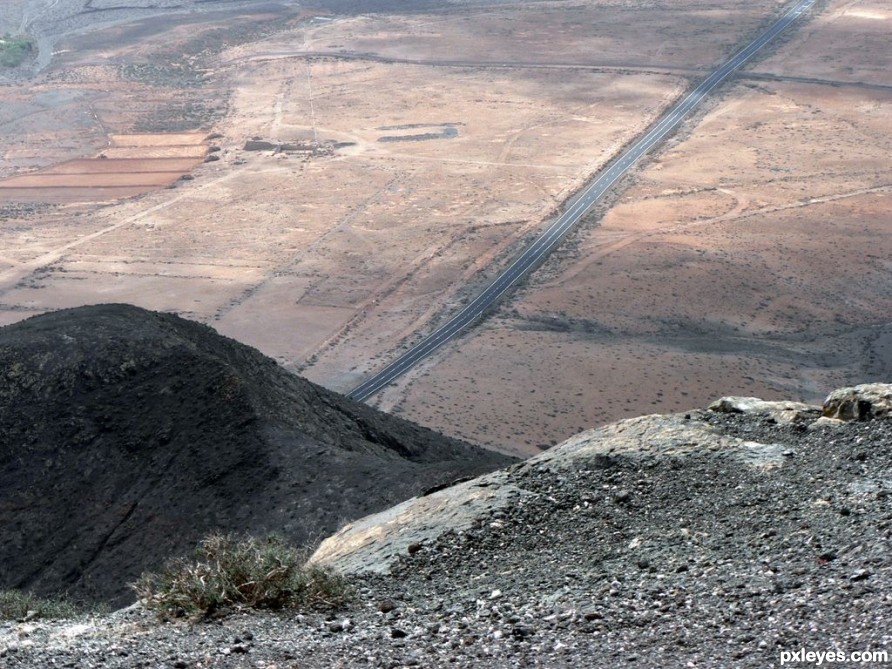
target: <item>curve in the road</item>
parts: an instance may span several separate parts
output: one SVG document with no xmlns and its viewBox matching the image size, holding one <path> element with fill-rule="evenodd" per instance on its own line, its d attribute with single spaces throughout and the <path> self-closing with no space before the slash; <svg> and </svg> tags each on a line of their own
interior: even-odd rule
<svg viewBox="0 0 892 669">
<path fill-rule="evenodd" d="M 505 271 L 471 302 L 439 328 L 374 375 L 348 393 L 349 397 L 358 401 L 364 401 L 406 372 L 476 321 L 510 289 L 542 262 L 545 258 L 583 217 L 631 167 L 637 161 L 678 126 L 685 117 L 702 102 L 709 93 L 788 27 L 813 5 L 816 0 L 797 0 L 790 9 L 755 40 L 724 63 L 663 115 L 658 122 L 607 167 L 574 198 L 567 210 L 518 255 Z"/>
</svg>

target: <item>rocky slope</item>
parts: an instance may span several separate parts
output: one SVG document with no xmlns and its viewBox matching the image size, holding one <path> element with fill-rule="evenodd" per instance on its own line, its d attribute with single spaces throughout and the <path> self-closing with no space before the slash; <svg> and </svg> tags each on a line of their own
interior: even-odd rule
<svg viewBox="0 0 892 669">
<path fill-rule="evenodd" d="M 431 487 L 511 463 L 511 459 L 462 443 L 350 401 L 287 372 L 270 359 L 199 324 L 126 305 L 101 305 L 51 313 L 0 329 L 0 588 L 23 588 L 46 594 L 66 589 L 76 598 L 124 604 L 134 598 L 127 585 L 145 569 L 156 569 L 165 558 L 185 553 L 210 529 L 280 533 L 298 544 L 319 539 L 346 521 L 386 507 Z"/>
<path fill-rule="evenodd" d="M 738 398 L 723 398 L 708 410 L 668 416 L 646 416 L 580 434 L 539 457 L 405 503 L 351 524 L 322 544 L 314 559 L 353 575 L 359 595 L 354 606 L 335 615 L 276 615 L 245 612 L 210 625 L 160 625 L 137 606 L 110 616 L 71 623 L 17 623 L 0 626 L 0 657 L 10 668 L 43 666 L 178 667 L 615 667 L 776 667 L 793 652 L 892 652 L 892 423 L 886 419 L 892 400 L 892 386 L 871 385 L 832 393 L 821 417 L 821 407 Z"/>
</svg>

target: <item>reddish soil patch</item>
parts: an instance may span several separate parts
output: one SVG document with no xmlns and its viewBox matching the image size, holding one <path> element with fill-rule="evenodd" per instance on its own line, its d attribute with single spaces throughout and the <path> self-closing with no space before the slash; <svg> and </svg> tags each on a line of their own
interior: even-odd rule
<svg viewBox="0 0 892 669">
<path fill-rule="evenodd" d="M 99 180 L 101 175 L 155 173 L 165 173 L 170 172 L 182 174 L 194 167 L 196 163 L 195 159 L 181 158 L 150 158 L 146 159 L 130 158 L 128 159 L 86 159 L 69 161 L 54 166 L 46 170 L 42 171 L 41 175 L 53 175 L 92 176 Z"/>
<path fill-rule="evenodd" d="M 34 173 L 15 176 L 0 181 L 0 201 L 15 201 L 60 203 L 104 201 L 132 196 L 169 185 L 199 165 L 207 151 L 202 133 L 157 135 L 112 135 L 109 140 L 113 150 L 128 152 L 127 157 L 109 157 L 106 151 L 99 158 L 69 160 Z"/>
</svg>

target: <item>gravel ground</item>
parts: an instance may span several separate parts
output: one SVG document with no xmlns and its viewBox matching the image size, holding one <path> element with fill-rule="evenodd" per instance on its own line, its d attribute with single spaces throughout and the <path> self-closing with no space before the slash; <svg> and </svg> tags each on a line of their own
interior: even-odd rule
<svg viewBox="0 0 892 669">
<path fill-rule="evenodd" d="M 696 412 L 689 419 L 710 423 L 731 436 L 784 446 L 785 466 L 764 470 L 714 452 L 673 457 L 603 456 L 586 468 L 514 465 L 512 480 L 530 494 L 463 533 L 449 533 L 403 557 L 391 576 L 370 577 L 356 583 L 356 602 L 343 612 L 306 615 L 241 612 L 219 620 L 195 625 L 159 623 L 138 607 L 78 623 L 19 623 L 0 626 L 0 667 L 27 667 L 367 667 L 775 667 L 784 651 L 889 651 L 892 658 L 892 448 L 892 426 L 886 420 L 807 429 L 804 425 L 781 425 L 763 417 Z"/>
<path fill-rule="evenodd" d="M 221 9 L 232 10 L 250 10 L 261 4 L 294 5 L 294 0 L 280 0 L 268 3 L 255 0 L 129 0 L 122 2 L 115 0 L 3 0 L 0 4 L 0 33 L 30 34 L 37 40 L 38 54 L 36 69 L 41 70 L 47 67 L 51 61 L 55 45 L 65 37 L 116 24 L 160 15 L 216 11 Z"/>
</svg>

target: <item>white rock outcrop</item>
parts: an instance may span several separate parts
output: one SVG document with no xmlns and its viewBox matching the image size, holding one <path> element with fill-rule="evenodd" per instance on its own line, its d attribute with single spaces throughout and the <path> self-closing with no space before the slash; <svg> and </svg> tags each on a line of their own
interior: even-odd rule
<svg viewBox="0 0 892 669">
<path fill-rule="evenodd" d="M 411 546 L 431 541 L 448 531 L 460 532 L 471 527 L 475 521 L 489 518 L 498 510 L 532 493 L 523 489 L 521 473 L 528 468 L 580 468 L 609 466 L 612 457 L 648 458 L 669 456 L 677 457 L 704 452 L 765 471 L 782 466 L 786 459 L 785 446 L 754 442 L 724 435 L 700 418 L 676 415 L 652 415 L 626 420 L 578 434 L 546 452 L 517 465 L 420 497 L 413 498 L 385 511 L 371 515 L 349 524 L 323 542 L 311 558 L 311 562 L 332 567 L 343 573 L 387 573 L 399 556 L 408 554 Z"/>
<path fill-rule="evenodd" d="M 782 424 L 811 422 L 820 417 L 822 410 L 820 406 L 793 401 L 768 401 L 753 397 L 728 396 L 720 398 L 709 406 L 708 410 L 723 413 L 738 413 L 767 416 Z"/>
<path fill-rule="evenodd" d="M 343 573 L 388 573 L 390 564 L 401 554 L 407 554 L 413 544 L 421 544 L 434 539 L 447 530 L 461 531 L 470 527 L 479 518 L 489 515 L 515 501 L 526 493 L 511 483 L 509 470 L 501 470 L 424 496 L 412 498 L 387 510 L 364 517 L 347 525 L 323 542 L 311 558 L 309 562 L 333 566 Z"/>
<path fill-rule="evenodd" d="M 683 457 L 695 453 L 725 458 L 732 464 L 755 468 L 768 475 L 795 456 L 786 445 L 749 441 L 724 434 L 706 420 L 704 411 L 687 414 L 652 415 L 626 420 L 580 433 L 544 453 L 508 468 L 419 497 L 408 500 L 397 506 L 351 523 L 323 542 L 311 558 L 312 562 L 330 566 L 344 573 L 387 573 L 398 558 L 449 531 L 462 532 L 481 520 L 496 520 L 498 510 L 536 493 L 524 489 L 524 476 L 531 468 L 547 470 L 609 467 L 614 457 L 635 458 Z M 794 401 L 767 401 L 752 397 L 723 397 L 709 406 L 709 412 L 756 415 L 781 425 L 800 424 L 813 430 L 846 428 L 847 421 L 892 417 L 892 384 L 867 384 L 833 391 L 822 407 Z"/>
</svg>

